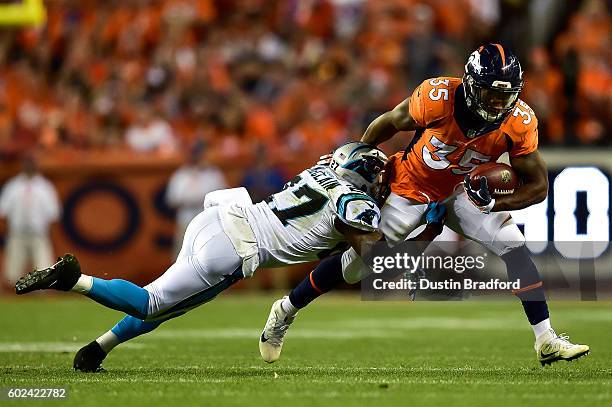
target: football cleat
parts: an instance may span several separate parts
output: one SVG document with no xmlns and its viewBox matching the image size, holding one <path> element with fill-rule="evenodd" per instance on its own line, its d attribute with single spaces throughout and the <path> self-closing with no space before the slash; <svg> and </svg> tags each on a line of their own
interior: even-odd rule
<svg viewBox="0 0 612 407">
<path fill-rule="evenodd" d="M 569 338 L 566 334 L 557 335 L 554 330 L 550 329 L 538 337 L 534 346 L 538 359 L 542 365 L 549 365 L 560 360 L 570 361 L 587 355 L 590 350 L 588 345 L 575 344 L 569 343 Z"/>
<path fill-rule="evenodd" d="M 15 292 L 19 295 L 25 294 L 36 290 L 53 289 L 64 291 L 69 291 L 77 282 L 81 274 L 80 266 L 78 261 L 74 255 L 70 254 L 66 254 L 60 257 L 56 263 L 45 269 L 39 270 L 35 270 L 31 272 L 19 279 L 15 286 Z"/>
<path fill-rule="evenodd" d="M 80 349 L 76 354 L 73 363 L 74 370 L 91 373 L 97 373 L 105 371 L 102 367 L 101 364 L 107 355 L 98 343 L 97 341 L 93 341 Z"/>
<path fill-rule="evenodd" d="M 263 331 L 260 337 L 259 344 L 260 353 L 262 358 L 265 362 L 272 363 L 279 359 L 281 353 L 285 335 L 288 329 L 294 320 L 296 316 L 288 316 L 281 305 L 286 296 L 281 299 L 274 302 L 272 306 L 271 310 Z"/>
</svg>

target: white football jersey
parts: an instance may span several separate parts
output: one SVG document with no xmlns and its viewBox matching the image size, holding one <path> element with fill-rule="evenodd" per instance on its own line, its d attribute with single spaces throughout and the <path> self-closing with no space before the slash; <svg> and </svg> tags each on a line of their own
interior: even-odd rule
<svg viewBox="0 0 612 407">
<path fill-rule="evenodd" d="M 259 252 L 259 267 L 271 267 L 315 261 L 334 253 L 338 253 L 348 248 L 344 236 L 338 232 L 334 226 L 335 217 L 352 227 L 367 231 L 376 231 L 380 220 L 380 210 L 373 199 L 347 182 L 338 178 L 329 167 L 318 165 L 304 171 L 286 184 L 283 190 L 256 204 L 242 207 L 257 241 Z"/>
</svg>

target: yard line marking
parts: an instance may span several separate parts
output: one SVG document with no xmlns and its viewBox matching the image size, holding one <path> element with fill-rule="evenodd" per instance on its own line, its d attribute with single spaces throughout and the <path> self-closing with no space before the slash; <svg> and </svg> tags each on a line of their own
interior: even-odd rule
<svg viewBox="0 0 612 407">
<path fill-rule="evenodd" d="M 315 328 L 301 328 L 297 327 L 289 331 L 287 335 L 294 339 L 298 338 L 309 339 L 315 338 L 324 339 L 333 339 L 396 338 L 405 338 L 407 333 L 425 329 L 478 330 L 512 331 L 524 321 L 520 318 L 506 318 L 502 320 L 495 318 L 472 319 L 456 318 L 406 318 L 366 319 L 338 321 L 333 321 L 334 330 L 320 324 Z M 262 330 L 258 328 L 229 328 L 199 329 L 162 329 L 147 337 L 147 339 L 235 339 L 241 339 L 258 337 Z"/>
<path fill-rule="evenodd" d="M 251 329 L 228 328 L 224 329 L 197 329 L 175 330 L 161 330 L 146 338 L 149 339 L 170 339 L 174 340 L 179 339 L 233 339 L 258 338 L 261 333 L 261 329 Z M 385 333 L 372 330 L 360 331 L 355 330 L 339 331 L 331 331 L 327 329 L 296 329 L 287 334 L 292 338 L 302 338 L 309 339 L 313 338 L 334 339 L 342 339 L 387 338 L 398 333 Z M 402 337 L 405 335 L 396 335 Z"/>
<path fill-rule="evenodd" d="M 72 353 L 78 351 L 85 343 L 61 342 L 0 342 L 0 353 L 21 352 L 30 352 L 53 353 L 69 352 Z M 141 349 L 146 347 L 146 345 L 140 344 L 129 343 L 122 345 L 122 348 L 131 349 Z"/>
</svg>

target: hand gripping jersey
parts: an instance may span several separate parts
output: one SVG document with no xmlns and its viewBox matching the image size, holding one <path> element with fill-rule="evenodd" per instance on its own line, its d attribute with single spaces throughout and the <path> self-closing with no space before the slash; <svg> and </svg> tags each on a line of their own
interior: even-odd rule
<svg viewBox="0 0 612 407">
<path fill-rule="evenodd" d="M 537 149 L 537 120 L 533 111 L 525 102 L 519 100 L 516 106 L 500 126 L 480 135 L 464 134 L 455 118 L 455 98 L 457 90 L 462 86 L 460 78 L 442 77 L 424 81 L 413 93 L 410 99 L 410 114 L 419 127 L 409 151 L 396 154 L 395 169 L 395 176 L 391 183 L 391 190 L 398 195 L 425 203 L 429 200 L 441 200 L 451 195 L 455 187 L 462 182 L 465 175 L 480 164 L 495 161 L 507 150 L 512 158 L 528 154 Z"/>
<path fill-rule="evenodd" d="M 258 267 L 274 267 L 315 261 L 334 253 L 338 253 L 348 248 L 344 237 L 334 226 L 335 217 L 349 226 L 368 232 L 377 230 L 380 219 L 380 211 L 373 199 L 347 182 L 338 178 L 329 167 L 317 165 L 302 172 L 286 184 L 283 190 L 254 205 L 242 206 L 234 206 L 230 211 L 235 217 L 238 213 L 245 218 L 253 232 L 258 250 Z M 234 243 L 240 232 L 233 232 L 225 226 L 228 222 L 223 220 L 226 216 L 221 215 L 224 227 Z"/>
</svg>

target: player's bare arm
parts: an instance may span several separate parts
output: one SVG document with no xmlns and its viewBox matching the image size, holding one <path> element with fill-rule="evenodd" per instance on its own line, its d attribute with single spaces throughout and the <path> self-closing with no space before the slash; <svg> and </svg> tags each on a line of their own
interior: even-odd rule
<svg viewBox="0 0 612 407">
<path fill-rule="evenodd" d="M 407 98 L 400 103 L 392 110 L 384 113 L 371 122 L 360 141 L 373 145 L 377 145 L 392 138 L 398 131 L 409 131 L 416 130 L 417 126 L 416 123 L 409 113 L 409 99 Z"/>
<path fill-rule="evenodd" d="M 344 235 L 349 245 L 356 251 L 359 256 L 363 256 L 367 248 L 371 247 L 382 238 L 382 234 L 378 231 L 374 231 L 368 232 L 348 225 L 337 218 L 334 220 L 334 226 L 340 233 Z"/>
<path fill-rule="evenodd" d="M 523 183 L 513 194 L 497 198 L 492 211 L 506 211 L 517 210 L 525 208 L 541 202 L 546 198 L 548 190 L 548 179 L 546 165 L 537 150 L 529 154 L 522 156 L 511 158 L 511 165 Z"/>
</svg>

